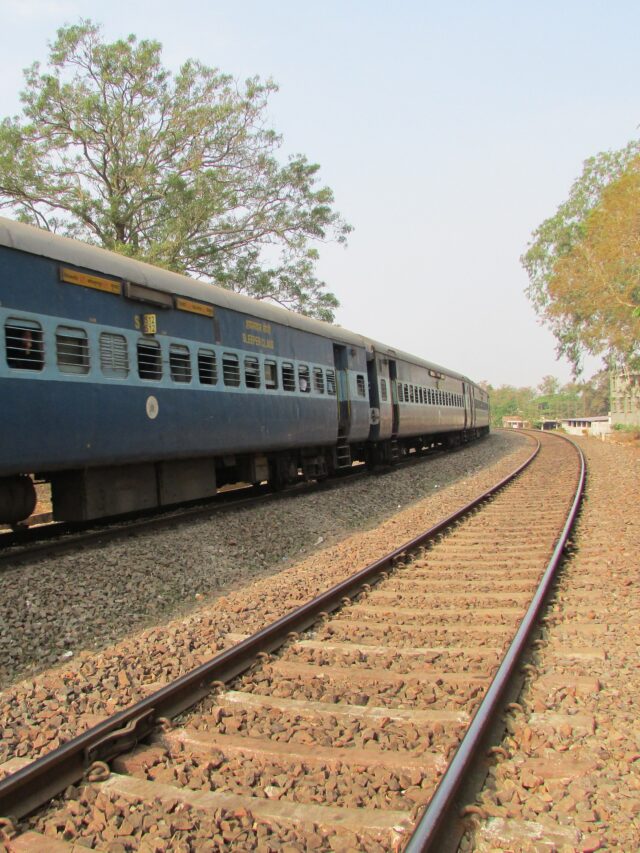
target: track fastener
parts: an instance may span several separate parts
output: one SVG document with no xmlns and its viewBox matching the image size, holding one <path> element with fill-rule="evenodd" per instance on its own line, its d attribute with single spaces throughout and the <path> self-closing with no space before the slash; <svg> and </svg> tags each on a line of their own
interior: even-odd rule
<svg viewBox="0 0 640 853">
<path fill-rule="evenodd" d="M 462 809 L 460 813 L 460 817 L 462 818 L 475 815 L 479 817 L 484 820 L 486 820 L 488 816 L 487 812 L 481 807 L 476 805 L 467 805 Z"/>
<path fill-rule="evenodd" d="M 9 816 L 5 817 L 0 817 L 0 839 L 6 841 L 11 840 L 17 833 L 17 820 L 12 817 Z"/>
<path fill-rule="evenodd" d="M 96 783 L 104 781 L 108 778 L 111 772 L 107 763 L 103 761 L 95 761 L 87 770 L 85 774 L 86 780 L 91 783 Z"/>
</svg>

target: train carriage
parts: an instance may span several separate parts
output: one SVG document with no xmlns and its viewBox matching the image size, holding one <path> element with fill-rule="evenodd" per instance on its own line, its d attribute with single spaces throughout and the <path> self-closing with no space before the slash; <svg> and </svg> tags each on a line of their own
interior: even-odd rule
<svg viewBox="0 0 640 853">
<path fill-rule="evenodd" d="M 438 433 L 456 431 L 471 438 L 476 427 L 466 409 L 443 411 L 445 397 L 435 395 L 454 393 L 464 378 L 447 371 L 445 385 L 435 375 L 427 379 L 428 363 L 404 355 L 390 360 L 391 351 L 359 335 L 229 291 L 9 220 L 0 219 L 0 318 L 4 339 L 0 361 L 0 521 L 14 523 L 29 514 L 34 501 L 30 473 L 51 481 L 54 517 L 74 520 L 110 515 L 210 495 L 224 482 L 269 480 L 277 486 L 296 479 L 300 469 L 308 477 L 324 476 L 356 460 L 392 455 L 391 448 L 419 434 L 426 434 L 427 391 L 433 388 L 432 420 L 438 411 Z"/>
</svg>

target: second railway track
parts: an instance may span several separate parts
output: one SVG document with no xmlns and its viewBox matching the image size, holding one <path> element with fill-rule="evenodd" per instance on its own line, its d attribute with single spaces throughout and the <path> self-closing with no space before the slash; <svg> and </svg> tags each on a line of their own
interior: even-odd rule
<svg viewBox="0 0 640 853">
<path fill-rule="evenodd" d="M 384 850 L 403 847 L 446 770 L 492 682 L 534 596 L 576 499 L 581 467 L 575 447 L 563 440 L 542 434 L 540 453 L 519 478 L 443 529 L 405 547 L 251 638 L 238 637 L 239 645 L 31 766 L 18 770 L 19 761 L 9 762 L 4 772 L 17 771 L 0 782 L 0 814 L 22 818 L 53 792 L 73 783 L 64 797 L 7 832 L 9 850 L 34 849 L 47 838 L 107 850 L 178 850 L 251 849 Z M 87 781 L 79 782 L 84 769 L 98 760 L 91 770 Z"/>
</svg>

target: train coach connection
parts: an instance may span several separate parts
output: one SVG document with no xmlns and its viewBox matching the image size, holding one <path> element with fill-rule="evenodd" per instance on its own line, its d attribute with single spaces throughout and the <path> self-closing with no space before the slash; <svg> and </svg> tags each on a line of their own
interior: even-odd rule
<svg viewBox="0 0 640 853">
<path fill-rule="evenodd" d="M 224 483 L 269 481 L 276 487 L 295 481 L 301 469 L 307 479 L 324 477 L 357 461 L 389 464 L 408 451 L 439 443 L 453 446 L 489 432 L 488 394 L 462 375 L 357 334 L 49 232 L 0 218 L 0 404 L 0 523 L 15 523 L 31 514 L 36 500 L 31 475 L 50 482 L 54 519 L 86 520 L 211 496 Z"/>
</svg>

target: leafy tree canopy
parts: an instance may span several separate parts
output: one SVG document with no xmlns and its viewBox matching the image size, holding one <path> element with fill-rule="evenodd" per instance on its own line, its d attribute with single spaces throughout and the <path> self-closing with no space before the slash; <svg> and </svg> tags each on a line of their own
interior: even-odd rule
<svg viewBox="0 0 640 853">
<path fill-rule="evenodd" d="M 491 420 L 492 426 L 502 426 L 503 416 L 519 415 L 534 425 L 544 419 L 558 419 L 599 415 L 606 415 L 609 410 L 609 375 L 607 370 L 602 370 L 588 380 L 568 383 L 562 387 L 554 376 L 545 376 L 537 388 L 527 387 L 518 388 L 507 385 L 494 388 L 486 383 L 482 383 L 490 395 Z"/>
<path fill-rule="evenodd" d="M 533 239 L 521 260 L 529 276 L 528 294 L 538 314 L 551 328 L 558 342 L 558 352 L 568 357 L 578 373 L 583 354 L 605 355 L 611 363 L 632 366 L 640 354 L 640 311 L 640 259 L 638 233 L 640 206 L 640 141 L 634 141 L 620 151 L 600 153 L 586 162 L 581 176 L 574 182 L 567 199 L 552 217 L 544 221 L 533 234 Z"/>
<path fill-rule="evenodd" d="M 22 117 L 5 118 L 0 125 L 0 205 L 22 220 L 70 236 L 259 298 L 272 300 L 305 314 L 332 321 L 337 300 L 315 276 L 316 242 L 331 239 L 344 243 L 350 228 L 334 209 L 331 189 L 317 185 L 319 167 L 298 154 L 282 165 L 275 157 L 282 140 L 266 123 L 267 102 L 277 85 L 254 76 L 242 85 L 231 77 L 191 59 L 174 75 L 161 64 L 161 45 L 154 41 L 138 41 L 135 35 L 107 45 L 97 25 L 84 20 L 77 25 L 59 28 L 44 71 L 38 62 L 25 71 Z"/>
</svg>

